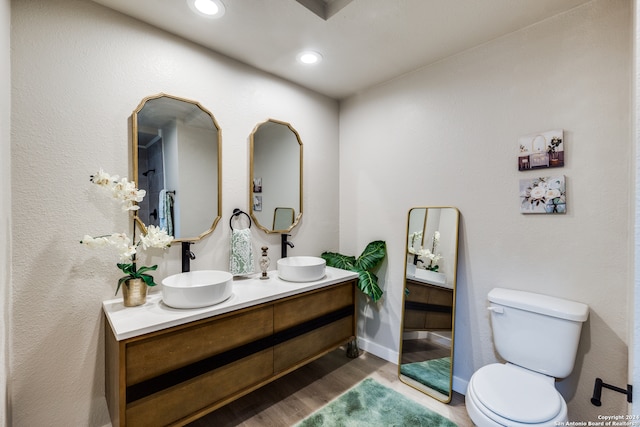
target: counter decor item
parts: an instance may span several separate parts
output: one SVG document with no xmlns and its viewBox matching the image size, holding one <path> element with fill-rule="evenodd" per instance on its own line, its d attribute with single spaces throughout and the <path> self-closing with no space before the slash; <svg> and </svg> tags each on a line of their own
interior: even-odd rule
<svg viewBox="0 0 640 427">
<path fill-rule="evenodd" d="M 270 259 L 268 256 L 268 246 L 264 246 L 260 249 L 262 249 L 262 255 L 260 259 L 260 263 L 261 273 L 260 279 L 268 279 L 268 275 L 267 271 L 270 265 Z"/>
<path fill-rule="evenodd" d="M 157 265 L 151 266 L 136 266 L 136 253 L 141 250 L 145 250 L 149 248 L 165 248 L 169 247 L 173 239 L 164 229 L 151 225 L 147 227 L 139 221 L 141 231 L 137 243 L 125 233 L 116 233 L 94 237 L 85 234 L 80 243 L 92 248 L 106 246 L 117 248 L 121 262 L 116 265 L 126 274 L 119 279 L 115 294 L 117 294 L 120 288 L 124 283 L 123 294 L 123 301 L 125 306 L 129 307 L 141 305 L 146 302 L 146 286 L 156 286 L 153 276 L 146 273 L 157 269 Z M 100 169 L 98 173 L 91 175 L 90 181 L 110 194 L 114 200 L 118 201 L 122 206 L 123 211 L 135 211 L 139 209 L 137 202 L 141 202 L 146 194 L 145 190 L 136 189 L 134 182 L 130 182 L 125 178 L 120 179 L 117 175 L 111 176 Z"/>
</svg>

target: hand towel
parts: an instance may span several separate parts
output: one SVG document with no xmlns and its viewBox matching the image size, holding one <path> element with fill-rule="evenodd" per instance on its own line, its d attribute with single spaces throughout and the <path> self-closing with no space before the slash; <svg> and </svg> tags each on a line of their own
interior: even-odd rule
<svg viewBox="0 0 640 427">
<path fill-rule="evenodd" d="M 244 229 L 232 230 L 231 237 L 230 260 L 230 271 L 234 276 L 250 274 L 254 272 L 254 265 L 252 249 L 251 232 L 249 228 Z"/>
<path fill-rule="evenodd" d="M 167 193 L 165 189 L 162 189 L 159 194 L 158 207 L 158 221 L 159 221 L 158 225 L 160 229 L 167 229 L 166 212 L 166 203 Z"/>
<path fill-rule="evenodd" d="M 171 193 L 164 189 L 162 189 L 159 194 L 158 209 L 158 224 L 159 228 L 166 230 L 169 235 L 173 235 L 173 198 Z"/>
<path fill-rule="evenodd" d="M 174 218 L 173 220 L 174 196 L 172 192 L 166 192 L 165 202 L 166 200 L 165 209 L 166 227 L 168 235 L 174 235 Z"/>
</svg>

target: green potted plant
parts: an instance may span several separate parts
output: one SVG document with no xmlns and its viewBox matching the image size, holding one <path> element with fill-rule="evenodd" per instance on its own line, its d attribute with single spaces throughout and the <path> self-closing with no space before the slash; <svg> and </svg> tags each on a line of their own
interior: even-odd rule
<svg viewBox="0 0 640 427">
<path fill-rule="evenodd" d="M 375 302 L 379 300 L 383 293 L 378 284 L 378 279 L 373 270 L 377 268 L 386 255 L 386 243 L 383 241 L 374 241 L 369 244 L 358 258 L 333 252 L 324 252 L 321 256 L 326 262 L 328 266 L 351 271 L 358 273 L 358 286 L 361 291 Z"/>
</svg>

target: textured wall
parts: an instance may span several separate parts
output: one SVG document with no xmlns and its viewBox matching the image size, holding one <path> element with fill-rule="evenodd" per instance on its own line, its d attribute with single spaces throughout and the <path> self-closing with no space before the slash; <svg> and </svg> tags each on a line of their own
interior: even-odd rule
<svg viewBox="0 0 640 427">
<path fill-rule="evenodd" d="M 119 274 L 114 256 L 106 250 L 90 250 L 77 243 L 85 233 L 124 231 L 129 227 L 125 216 L 105 198 L 91 190 L 88 177 L 100 167 L 120 176 L 130 176 L 129 117 L 144 97 L 162 92 L 199 101 L 214 114 L 222 130 L 223 188 L 222 206 L 223 216 L 215 232 L 192 248 L 198 258 L 192 264 L 192 269 L 228 269 L 229 217 L 234 208 L 248 209 L 248 137 L 255 125 L 269 117 L 290 122 L 300 133 L 305 149 L 305 211 L 301 223 L 291 234 L 296 245 L 291 254 L 315 254 L 338 249 L 338 173 L 338 106 L 335 101 L 270 76 L 85 0 L 21 0 L 12 2 L 13 131 L 12 140 L 14 273 L 11 294 L 13 302 L 11 360 L 13 426 L 97 426 L 109 423 L 104 396 L 104 373 L 101 302 L 112 297 Z M 179 245 L 174 245 L 164 256 L 151 259 L 160 264 L 157 280 L 180 271 Z M 279 254 L 280 236 L 263 234 L 255 227 L 254 248 L 268 244 L 274 264 Z"/>
<path fill-rule="evenodd" d="M 6 357 L 7 349 L 9 295 L 11 248 L 11 235 L 10 222 L 11 213 L 10 138 L 10 30 L 10 0 L 0 0 L 0 83 L 0 133 L 0 241 L 4 242 L 0 246 L 0 426 L 6 425 L 6 404 L 7 368 L 8 358 Z"/>
<path fill-rule="evenodd" d="M 387 295 L 379 308 L 370 306 L 360 321 L 364 344 L 389 355 L 397 353 L 407 211 L 411 206 L 457 206 L 461 212 L 455 375 L 458 389 L 464 390 L 465 382 L 476 369 L 497 359 L 491 340 L 486 298 L 490 289 L 497 286 L 535 291 L 585 302 L 591 306 L 590 320 L 584 325 L 581 345 L 574 374 L 557 385 L 567 399 L 573 420 L 596 419 L 597 415 L 626 413 L 625 396 L 605 390 L 601 409 L 588 403 L 596 376 L 623 388 L 627 382 L 628 291 L 632 284 L 633 196 L 631 122 L 632 16 L 630 0 L 598 0 L 397 79 L 349 99 L 341 104 L 340 152 L 341 166 L 341 248 L 344 252 L 359 252 L 369 240 L 386 239 L 390 253 L 382 282 Z M 517 172 L 517 137 L 551 129 L 565 129 L 566 167 L 542 171 L 540 176 L 567 175 L 568 214 L 557 216 L 519 214 L 518 184 L 520 178 L 536 176 L 535 172 Z"/>
</svg>

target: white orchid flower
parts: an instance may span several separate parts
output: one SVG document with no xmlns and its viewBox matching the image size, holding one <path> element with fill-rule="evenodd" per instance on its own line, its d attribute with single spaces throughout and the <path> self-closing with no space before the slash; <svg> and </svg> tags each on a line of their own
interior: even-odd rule
<svg viewBox="0 0 640 427">
<path fill-rule="evenodd" d="M 173 239 L 173 236 L 168 235 L 166 230 L 159 227 L 152 225 L 148 225 L 146 234 L 145 234 L 140 237 L 140 241 L 142 245 L 143 249 L 154 248 L 164 248 L 169 247 Z"/>
<path fill-rule="evenodd" d="M 80 243 L 90 247 L 113 246 L 119 251 L 120 263 L 116 265 L 127 275 L 119 280 L 116 295 L 123 281 L 133 278 L 140 278 L 149 286 L 156 286 L 153 277 L 147 273 L 157 269 L 157 265 L 149 267 L 137 267 L 135 256 L 140 245 L 145 249 L 152 247 L 157 248 L 165 248 L 171 245 L 174 236 L 168 235 L 166 230 L 152 225 L 143 228 L 147 232 L 140 236 L 140 240 L 136 243 L 125 233 L 116 233 L 95 237 L 85 235 Z M 112 176 L 100 169 L 97 173 L 91 176 L 90 181 L 111 194 L 113 198 L 121 203 L 123 211 L 136 210 L 140 209 L 137 203 L 141 202 L 146 195 L 146 191 L 136 188 L 135 183 L 124 178 L 120 179 L 116 174 Z"/>
<path fill-rule="evenodd" d="M 145 190 L 136 189 L 135 182 L 129 181 L 126 177 L 120 178 L 116 175 L 112 176 L 100 169 L 97 173 L 91 176 L 91 182 L 111 193 L 113 198 L 121 203 L 123 211 L 134 210 L 138 210 L 139 206 L 136 204 L 142 201 L 146 194 Z"/>
</svg>

